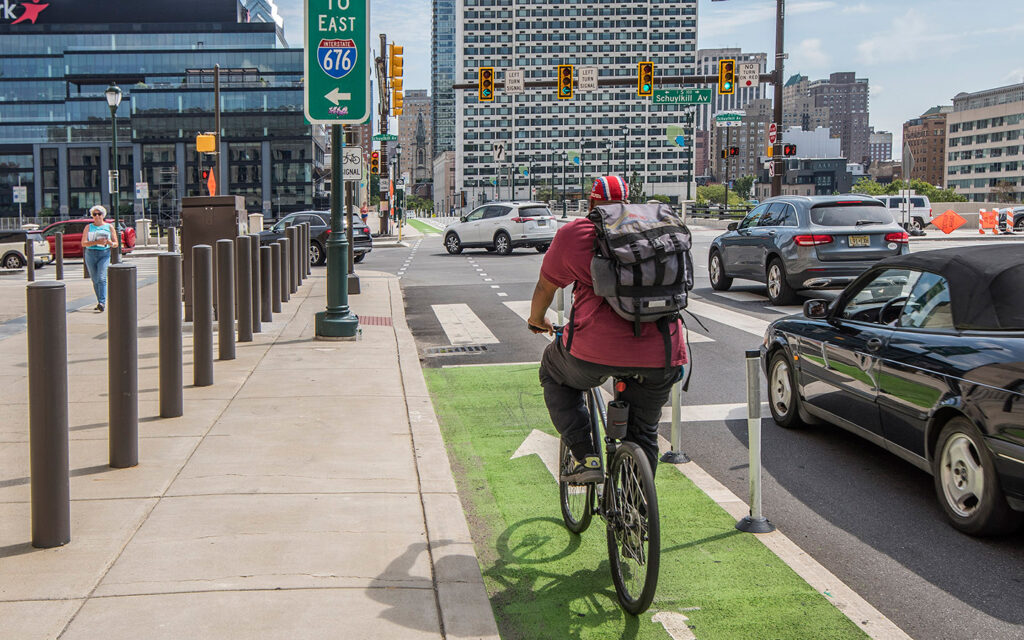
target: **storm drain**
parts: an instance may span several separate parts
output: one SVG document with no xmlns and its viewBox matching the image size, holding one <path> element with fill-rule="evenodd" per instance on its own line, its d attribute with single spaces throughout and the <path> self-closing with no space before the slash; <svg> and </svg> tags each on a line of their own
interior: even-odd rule
<svg viewBox="0 0 1024 640">
<path fill-rule="evenodd" d="M 429 356 L 446 355 L 460 355 L 487 352 L 487 347 L 482 345 L 461 345 L 459 346 L 449 346 L 435 347 L 426 349 L 424 353 Z"/>
<path fill-rule="evenodd" d="M 361 325 L 368 326 L 392 326 L 392 318 L 387 316 L 374 316 L 362 315 L 358 317 Z"/>
</svg>

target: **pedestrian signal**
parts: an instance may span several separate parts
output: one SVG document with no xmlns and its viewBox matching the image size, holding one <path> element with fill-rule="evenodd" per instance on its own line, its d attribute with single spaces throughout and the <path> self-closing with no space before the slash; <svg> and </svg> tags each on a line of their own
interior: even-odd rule
<svg viewBox="0 0 1024 640">
<path fill-rule="evenodd" d="M 558 77 L 557 81 L 558 95 L 558 99 L 571 99 L 573 96 L 573 80 L 574 70 L 573 65 L 558 65 Z"/>
<path fill-rule="evenodd" d="M 203 180 L 208 180 L 208 179 L 210 175 L 210 171 L 209 169 L 205 169 L 201 171 L 201 176 Z"/>
<path fill-rule="evenodd" d="M 797 152 L 797 148 L 795 144 L 784 144 L 783 147 L 783 155 L 788 157 L 789 156 L 795 156 Z"/>
<path fill-rule="evenodd" d="M 718 88 L 719 95 L 732 95 L 735 91 L 735 59 L 723 59 L 719 61 Z"/>
<path fill-rule="evenodd" d="M 379 152 L 373 151 L 370 158 L 370 170 L 371 174 L 379 174 L 380 166 L 380 159 Z"/>
<path fill-rule="evenodd" d="M 654 83 L 653 73 L 654 75 L 654 66 L 652 62 L 640 62 L 638 65 L 638 78 L 637 95 L 643 97 L 649 97 L 653 96 Z"/>
<path fill-rule="evenodd" d="M 733 146 L 729 148 L 729 156 L 738 156 L 739 154 L 739 147 Z"/>
<path fill-rule="evenodd" d="M 478 97 L 480 101 L 493 101 L 494 97 L 494 67 L 483 67 L 479 69 L 478 84 Z"/>
</svg>

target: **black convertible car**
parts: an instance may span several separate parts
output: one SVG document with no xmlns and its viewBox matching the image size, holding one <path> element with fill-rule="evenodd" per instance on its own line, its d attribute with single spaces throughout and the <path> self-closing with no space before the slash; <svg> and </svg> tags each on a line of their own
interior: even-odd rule
<svg viewBox="0 0 1024 640">
<path fill-rule="evenodd" d="M 821 420 L 844 427 L 933 474 L 937 497 L 955 527 L 974 536 L 1012 531 L 1024 518 L 1024 245 L 1015 243 L 927 251 L 883 259 L 855 280 L 834 301 L 807 300 L 803 315 L 776 320 L 768 329 L 762 349 L 772 415 L 781 427 L 795 427 Z"/>
</svg>

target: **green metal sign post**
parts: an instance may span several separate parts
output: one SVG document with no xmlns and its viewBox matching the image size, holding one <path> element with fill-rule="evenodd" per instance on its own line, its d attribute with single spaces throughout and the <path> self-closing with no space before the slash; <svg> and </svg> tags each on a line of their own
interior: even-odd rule
<svg viewBox="0 0 1024 640">
<path fill-rule="evenodd" d="M 347 190 L 347 205 L 351 208 L 352 184 L 343 180 L 341 150 L 345 143 L 342 125 L 364 123 L 370 116 L 370 79 L 372 55 L 369 45 L 370 13 L 370 0 L 305 0 L 304 112 L 309 123 L 331 125 L 332 170 L 331 231 L 326 247 L 327 261 L 327 308 L 315 316 L 315 334 L 318 339 L 355 340 L 358 334 L 358 317 L 352 313 L 348 303 L 348 264 L 349 244 L 342 221 L 342 188 Z"/>
</svg>

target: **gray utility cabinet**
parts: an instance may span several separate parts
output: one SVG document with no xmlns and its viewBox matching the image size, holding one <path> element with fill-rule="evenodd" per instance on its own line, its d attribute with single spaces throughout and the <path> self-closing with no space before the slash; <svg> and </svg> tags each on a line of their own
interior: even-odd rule
<svg viewBox="0 0 1024 640">
<path fill-rule="evenodd" d="M 244 196 L 226 196 L 186 197 L 182 199 L 181 224 L 181 249 L 183 256 L 183 278 L 185 321 L 192 321 L 192 249 L 195 245 L 206 244 L 214 248 L 213 264 L 217 265 L 216 250 L 217 240 L 226 239 L 234 240 L 236 236 L 247 233 L 248 227 Z M 213 301 L 217 301 L 217 271 L 213 269 Z"/>
</svg>

